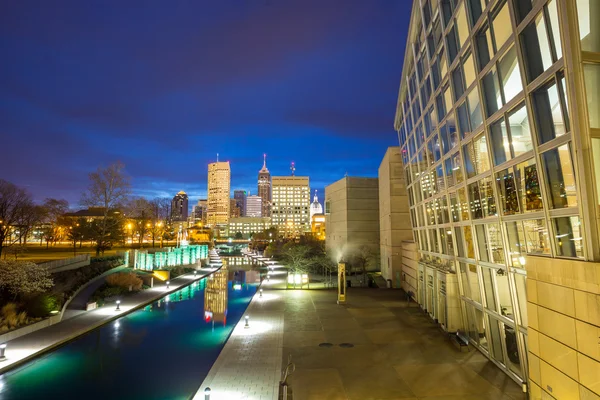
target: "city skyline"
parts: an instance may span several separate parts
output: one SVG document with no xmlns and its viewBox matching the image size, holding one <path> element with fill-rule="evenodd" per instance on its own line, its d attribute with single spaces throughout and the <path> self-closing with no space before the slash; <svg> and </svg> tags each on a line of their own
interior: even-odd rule
<svg viewBox="0 0 600 400">
<path fill-rule="evenodd" d="M 312 185 L 320 190 L 345 174 L 375 176 L 381 154 L 398 140 L 392 124 L 410 5 L 402 2 L 344 2 L 344 8 L 335 2 L 260 2 L 244 6 L 222 3 L 209 4 L 193 3 L 178 7 L 163 4 L 145 5 L 141 13 L 136 5 L 106 2 L 100 7 L 74 2 L 67 7 L 19 2 L 4 7 L 0 17 L 0 50 L 11 62 L 0 65 L 0 121 L 5 148 L 27 149 L 27 158 L 16 151 L 5 152 L 5 163 L 12 166 L 1 177 L 30 191 L 39 202 L 45 197 L 64 198 L 75 205 L 86 185 L 88 173 L 119 160 L 132 178 L 133 194 L 148 197 L 171 197 L 182 189 L 192 198 L 205 198 L 206 170 L 197 166 L 214 161 L 217 152 L 231 162 L 233 187 L 255 192 L 257 166 L 263 153 L 268 154 L 271 173 L 287 174 L 290 162 L 295 160 L 299 174 L 311 176 Z M 160 40 L 153 39 L 160 30 Z"/>
</svg>

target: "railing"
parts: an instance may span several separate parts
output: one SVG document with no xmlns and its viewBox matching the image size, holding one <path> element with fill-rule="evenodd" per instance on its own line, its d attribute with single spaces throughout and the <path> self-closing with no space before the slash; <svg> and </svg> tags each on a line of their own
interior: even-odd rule
<svg viewBox="0 0 600 400">
<path fill-rule="evenodd" d="M 47 268 L 50 273 L 54 273 L 78 268 L 89 265 L 90 263 L 90 254 L 83 254 L 71 258 L 52 261 L 38 264 Z"/>
<path fill-rule="evenodd" d="M 292 361 L 291 353 L 288 357 L 288 363 L 282 371 L 282 379 L 279 384 L 279 393 L 278 400 L 293 400 L 293 394 L 290 387 L 287 381 L 288 377 L 295 371 L 295 365 Z"/>
</svg>

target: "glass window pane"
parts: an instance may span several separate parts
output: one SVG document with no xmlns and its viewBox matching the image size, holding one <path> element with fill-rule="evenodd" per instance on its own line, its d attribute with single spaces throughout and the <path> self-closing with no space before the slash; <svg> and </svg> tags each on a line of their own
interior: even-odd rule
<svg viewBox="0 0 600 400">
<path fill-rule="evenodd" d="M 459 257 L 465 257 L 464 242 L 461 228 L 457 227 L 454 231 L 456 240 L 456 246 L 457 252 Z"/>
<path fill-rule="evenodd" d="M 501 48 L 503 44 L 507 41 L 510 36 L 512 32 L 512 26 L 510 18 L 509 9 L 508 4 L 505 2 L 499 12 L 493 17 L 493 21 L 492 23 L 494 34 L 496 46 L 496 51 Z"/>
<path fill-rule="evenodd" d="M 465 90 L 465 86 L 462 73 L 462 69 L 459 65 L 456 69 L 452 71 L 452 81 L 454 93 L 454 101 L 458 101 L 459 98 L 463 95 Z"/>
<path fill-rule="evenodd" d="M 560 36 L 560 27 L 558 15 L 557 5 L 557 1 L 553 0 L 549 0 L 547 7 L 549 19 L 549 24 L 552 32 L 552 36 L 554 44 L 554 48 L 556 52 L 556 60 L 560 59 L 562 56 L 562 46 Z"/>
<path fill-rule="evenodd" d="M 464 69 L 466 87 L 469 88 L 474 81 L 477 75 L 474 64 L 473 57 L 472 53 L 468 55 L 463 63 L 463 71 Z"/>
<path fill-rule="evenodd" d="M 461 134 L 461 138 L 465 138 L 471 131 L 471 128 L 469 123 L 468 112 L 466 102 L 464 102 L 457 108 L 459 128 Z"/>
<path fill-rule="evenodd" d="M 523 105 L 511 113 L 508 118 L 510 127 L 511 144 L 515 157 L 532 150 L 533 147 L 530 129 L 526 105 Z"/>
<path fill-rule="evenodd" d="M 445 190 L 445 183 L 443 173 L 443 169 L 442 164 L 439 164 L 436 168 L 436 175 L 437 187 L 439 191 L 441 191 Z"/>
<path fill-rule="evenodd" d="M 495 270 L 485 267 L 481 267 L 483 282 L 484 292 L 486 303 L 486 308 L 495 311 L 497 310 L 495 298 L 495 293 L 493 277 Z"/>
<path fill-rule="evenodd" d="M 446 232 L 446 238 L 448 254 L 453 256 L 455 255 L 453 237 L 451 228 L 444 228 Z"/>
<path fill-rule="evenodd" d="M 512 157 L 510 149 L 510 144 L 508 136 L 508 132 L 506 128 L 506 124 L 503 117 L 502 119 L 490 126 L 491 143 L 494 159 L 494 164 L 497 165 L 501 164 L 511 159 Z"/>
<path fill-rule="evenodd" d="M 459 7 L 457 14 L 456 25 L 458 28 L 458 34 L 459 38 L 460 48 L 464 45 L 469 35 L 469 26 L 467 22 L 466 13 L 464 6 L 464 1 Z"/>
<path fill-rule="evenodd" d="M 474 139 L 473 144 L 474 152 L 473 156 L 473 160 L 475 164 L 475 169 L 477 174 L 480 174 L 489 170 L 490 168 L 489 156 L 487 146 L 485 134 L 481 134 L 476 138 Z"/>
<path fill-rule="evenodd" d="M 454 185 L 455 184 L 453 170 L 452 164 L 452 160 L 449 158 L 444 161 L 444 169 L 445 169 L 447 185 L 450 187 Z"/>
<path fill-rule="evenodd" d="M 458 197 L 460 208 L 461 215 L 461 219 L 462 221 L 466 221 L 470 220 L 469 211 L 469 202 L 468 202 L 465 188 L 459 188 L 458 193 Z"/>
<path fill-rule="evenodd" d="M 517 59 L 517 54 L 516 47 L 512 46 L 500 60 L 499 66 L 502 85 L 504 93 L 505 101 L 508 102 L 513 99 L 516 95 L 520 93 L 523 89 L 519 67 Z"/>
<path fill-rule="evenodd" d="M 477 334 L 478 339 L 477 341 L 480 346 L 486 350 L 488 349 L 488 342 L 485 322 L 484 317 L 484 313 L 480 310 L 471 306 L 472 312 L 474 316 L 474 322 L 476 329 L 475 333 Z"/>
<path fill-rule="evenodd" d="M 468 96 L 468 100 L 470 115 L 471 131 L 475 131 L 483 122 L 482 112 L 481 109 L 477 87 L 474 87 L 471 91 Z"/>
<path fill-rule="evenodd" d="M 600 52 L 600 24 L 598 24 L 597 16 L 600 15 L 600 0 L 576 0 L 578 16 L 581 47 L 583 51 Z"/>
<path fill-rule="evenodd" d="M 482 13 L 482 10 L 486 8 L 485 0 L 470 0 L 468 1 L 471 17 L 471 23 L 472 21 L 471 27 L 476 24 L 477 20 L 478 20 Z"/>
<path fill-rule="evenodd" d="M 489 30 L 486 26 L 480 30 L 480 31 L 475 37 L 476 47 L 477 45 L 478 66 L 480 71 L 488 64 L 490 60 L 491 42 L 491 38 Z"/>
<path fill-rule="evenodd" d="M 549 197 L 553 208 L 563 208 L 577 205 L 577 201 L 575 179 L 571 159 L 569 145 L 567 144 L 543 153 L 544 168 Z"/>
<path fill-rule="evenodd" d="M 480 284 L 476 265 L 468 264 L 468 273 L 470 298 L 475 301 L 481 303 Z"/>
<path fill-rule="evenodd" d="M 504 247 L 502 238 L 502 234 L 500 229 L 500 225 L 496 224 L 487 224 L 488 234 L 489 247 L 491 254 L 492 258 L 492 262 L 499 264 L 504 264 L 505 262 Z"/>
<path fill-rule="evenodd" d="M 512 275 L 514 276 L 518 305 L 521 321 L 521 326 L 528 326 L 527 312 L 526 279 L 526 275 L 516 273 Z"/>
<path fill-rule="evenodd" d="M 460 273 L 460 277 L 462 293 L 461 294 L 466 297 L 471 298 L 470 293 L 470 288 L 468 280 L 468 269 L 467 264 L 461 262 L 459 265 Z"/>
<path fill-rule="evenodd" d="M 508 238 L 509 253 L 511 265 L 515 267 L 524 267 L 525 262 L 526 246 L 525 234 L 522 221 L 518 221 L 516 222 L 510 222 L 506 223 L 507 236 Z"/>
<path fill-rule="evenodd" d="M 511 215 L 519 213 L 519 202 L 515 177 L 512 168 L 498 172 L 496 175 L 497 186 L 499 193 L 501 212 L 502 210 L 503 215 Z"/>
<path fill-rule="evenodd" d="M 494 271 L 496 286 L 500 308 L 500 314 L 514 321 L 514 315 L 511 297 L 509 288 L 508 277 L 507 271 L 503 269 L 499 269 Z"/>
<path fill-rule="evenodd" d="M 449 65 L 451 65 L 456 57 L 458 53 L 459 47 L 456 35 L 456 27 L 454 26 L 453 25 L 447 36 L 446 37 L 448 53 L 448 61 Z"/>
<path fill-rule="evenodd" d="M 527 15 L 532 9 L 532 0 L 513 0 L 517 22 L 518 25 Z"/>
<path fill-rule="evenodd" d="M 559 136 L 563 135 L 566 131 L 560 103 L 560 95 L 555 82 L 547 86 L 539 89 L 533 93 L 533 103 L 537 130 L 540 143 L 545 143 Z"/>
<path fill-rule="evenodd" d="M 572 217 L 553 218 L 553 222 L 555 231 L 555 238 L 558 256 L 575 257 L 583 258 L 583 246 L 580 217 L 574 216 Z"/>
<path fill-rule="evenodd" d="M 466 257 L 468 258 L 475 259 L 475 250 L 473 236 L 471 226 L 465 226 L 463 227 L 465 246 L 466 244 Z"/>
<path fill-rule="evenodd" d="M 456 183 L 460 183 L 463 182 L 464 178 L 463 174 L 462 161 L 460 157 L 460 152 L 456 152 L 451 156 L 452 160 L 452 167 L 456 181 Z"/>
<path fill-rule="evenodd" d="M 494 194 L 493 189 L 493 182 L 491 177 L 487 177 L 482 179 L 479 183 L 479 188 L 481 203 L 481 207 L 483 212 L 483 216 L 486 217 L 496 216 L 497 214 Z"/>
<path fill-rule="evenodd" d="M 584 64 L 585 87 L 586 89 L 587 104 L 590 126 L 592 128 L 600 129 L 600 64 Z"/>
<path fill-rule="evenodd" d="M 475 154 L 472 143 L 468 143 L 468 144 L 463 146 L 463 150 L 464 162 L 467 178 L 470 178 L 476 175 L 475 164 Z"/>
<path fill-rule="evenodd" d="M 542 12 L 534 20 L 526 27 L 521 34 L 521 41 L 526 58 L 527 76 L 528 82 L 531 82 L 552 65 L 552 59 L 550 49 L 550 44 L 546 32 L 546 28 Z"/>
<path fill-rule="evenodd" d="M 460 140 L 456 128 L 456 122 L 454 116 L 454 112 L 452 112 L 448 115 L 447 122 L 448 136 L 449 138 L 450 148 L 454 148 L 458 144 Z"/>
<path fill-rule="evenodd" d="M 501 322 L 500 323 L 501 331 L 504 335 L 504 338 L 506 346 L 506 351 L 508 359 L 506 364 L 507 364 L 510 370 L 518 376 L 522 377 L 520 358 L 517 341 L 517 337 L 515 329 Z"/>
<path fill-rule="evenodd" d="M 444 228 L 440 228 L 439 231 L 442 254 L 448 254 L 447 241 L 446 236 L 446 229 Z"/>
<path fill-rule="evenodd" d="M 515 168 L 516 174 L 516 180 L 520 201 L 520 208 L 522 212 L 539 211 L 543 209 L 543 203 L 537 169 L 534 159 L 530 159 L 517 165 Z"/>
<path fill-rule="evenodd" d="M 484 225 L 475 225 L 475 231 L 477 238 L 477 246 L 478 250 L 479 260 L 488 262 L 490 260 L 488 252 L 488 246 L 486 234 L 486 230 Z"/>
<path fill-rule="evenodd" d="M 490 349 L 491 356 L 496 360 L 504 364 L 504 356 L 502 344 L 500 334 L 499 321 L 493 318 L 488 315 L 488 318 L 490 326 L 490 340 L 491 344 Z"/>
<path fill-rule="evenodd" d="M 551 255 L 548 230 L 547 229 L 545 220 L 541 219 L 536 220 L 527 220 L 523 221 L 525 238 L 527 245 L 527 250 L 529 254 Z"/>
<path fill-rule="evenodd" d="M 454 192 L 449 193 L 450 199 L 450 208 L 451 212 L 452 222 L 456 222 L 460 221 L 460 207 L 458 202 L 456 193 Z"/>
<path fill-rule="evenodd" d="M 480 190 L 478 182 L 468 185 L 471 214 L 474 219 L 478 219 L 483 218 L 483 214 L 481 201 L 480 194 Z"/>
<path fill-rule="evenodd" d="M 488 117 L 492 115 L 502 107 L 502 102 L 497 73 L 495 66 L 483 77 L 483 84 L 484 96 L 486 108 L 486 114 Z"/>
</svg>

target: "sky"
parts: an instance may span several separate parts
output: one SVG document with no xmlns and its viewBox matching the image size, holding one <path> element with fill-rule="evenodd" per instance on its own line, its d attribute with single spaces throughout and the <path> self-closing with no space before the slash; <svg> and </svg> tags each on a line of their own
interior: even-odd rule
<svg viewBox="0 0 600 400">
<path fill-rule="evenodd" d="M 181 190 L 187 191 L 191 203 L 206 196 L 208 162 L 230 160 L 232 173 L 231 189 L 245 189 L 256 195 L 257 177 L 265 153 L 271 175 L 290 175 L 290 162 L 295 161 L 296 175 L 310 176 L 312 188 L 322 189 L 347 175 L 374 177 L 387 147 L 399 145 L 393 123 L 412 0 L 261 0 L 27 1 L 21 0 L 0 2 L 0 177 L 29 190 L 38 202 L 47 197 L 64 198 L 76 209 L 90 172 L 117 161 L 124 162 L 135 196 L 171 197 Z"/>
</svg>

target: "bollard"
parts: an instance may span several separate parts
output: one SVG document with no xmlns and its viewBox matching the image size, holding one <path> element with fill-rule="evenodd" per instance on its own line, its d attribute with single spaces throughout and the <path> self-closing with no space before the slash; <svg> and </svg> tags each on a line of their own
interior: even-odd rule
<svg viewBox="0 0 600 400">
<path fill-rule="evenodd" d="M 259 292 L 259 297 L 262 298 L 263 293 L 263 289 L 260 289 Z"/>
<path fill-rule="evenodd" d="M 116 311 L 120 311 L 120 300 L 116 300 Z"/>
<path fill-rule="evenodd" d="M 206 387 L 208 388 L 205 388 L 204 393 L 204 400 L 210 400 L 210 397 L 211 391 L 210 387 Z"/>
<path fill-rule="evenodd" d="M 1 345 L 0 343 L 0 361 L 2 361 L 6 360 L 5 352 L 6 350 L 7 345 L 6 343 L 2 343 Z"/>
<path fill-rule="evenodd" d="M 167 281 L 166 284 L 166 288 L 169 289 L 170 281 Z"/>
<path fill-rule="evenodd" d="M 249 316 L 245 316 L 245 324 L 244 328 L 249 328 Z"/>
</svg>

